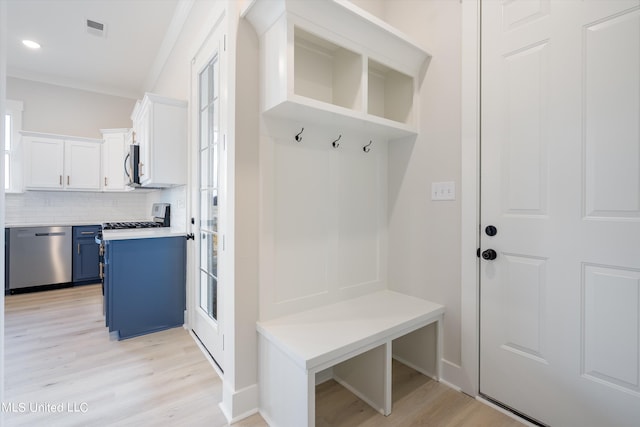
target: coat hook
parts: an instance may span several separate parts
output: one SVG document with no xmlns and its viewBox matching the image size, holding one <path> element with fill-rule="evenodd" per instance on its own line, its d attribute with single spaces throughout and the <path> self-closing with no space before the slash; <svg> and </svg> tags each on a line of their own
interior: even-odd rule
<svg viewBox="0 0 640 427">
<path fill-rule="evenodd" d="M 297 142 L 301 142 L 302 141 L 302 137 L 301 134 L 303 133 L 304 129 L 304 127 L 303 127 L 300 132 L 296 135 L 295 134 L 295 139 Z"/>
<path fill-rule="evenodd" d="M 338 142 L 341 138 L 341 133 L 338 138 L 332 142 L 332 146 L 335 148 L 338 148 L 340 144 Z"/>
<path fill-rule="evenodd" d="M 372 140 L 370 140 L 369 144 L 368 144 L 363 147 L 363 151 L 366 153 L 369 153 L 371 149 L 372 148 L 368 148 L 372 145 Z"/>
</svg>

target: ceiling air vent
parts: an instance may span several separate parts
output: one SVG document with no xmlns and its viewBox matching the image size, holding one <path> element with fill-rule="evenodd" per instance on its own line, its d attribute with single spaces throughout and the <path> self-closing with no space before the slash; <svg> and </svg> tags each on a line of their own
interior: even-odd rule
<svg viewBox="0 0 640 427">
<path fill-rule="evenodd" d="M 97 36 L 102 37 L 106 37 L 106 25 L 102 23 L 93 20 L 87 19 L 86 20 L 86 29 L 88 33 Z"/>
</svg>

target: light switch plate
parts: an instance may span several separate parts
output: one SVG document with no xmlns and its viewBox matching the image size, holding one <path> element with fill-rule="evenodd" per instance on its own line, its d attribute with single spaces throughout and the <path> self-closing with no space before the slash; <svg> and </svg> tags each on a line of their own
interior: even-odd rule
<svg viewBox="0 0 640 427">
<path fill-rule="evenodd" d="M 432 182 L 431 200 L 438 201 L 448 201 L 455 200 L 455 181 L 447 181 L 445 182 Z"/>
</svg>

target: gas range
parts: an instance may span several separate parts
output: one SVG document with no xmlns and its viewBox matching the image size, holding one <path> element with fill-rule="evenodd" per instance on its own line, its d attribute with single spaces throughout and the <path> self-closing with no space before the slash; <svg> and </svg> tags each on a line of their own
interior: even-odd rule
<svg viewBox="0 0 640 427">
<path fill-rule="evenodd" d="M 154 203 L 152 207 L 152 221 L 130 221 L 106 222 L 102 224 L 102 230 L 117 230 L 142 229 L 164 227 L 170 227 L 170 204 L 164 203 Z"/>
<path fill-rule="evenodd" d="M 163 223 L 152 221 L 129 221 L 125 222 L 107 222 L 102 225 L 103 230 L 115 230 L 132 229 L 151 228 L 164 227 Z"/>
</svg>

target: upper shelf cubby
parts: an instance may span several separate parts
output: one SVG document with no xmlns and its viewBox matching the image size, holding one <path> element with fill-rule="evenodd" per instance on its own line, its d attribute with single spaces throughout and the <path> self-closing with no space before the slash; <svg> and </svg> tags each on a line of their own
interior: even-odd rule
<svg viewBox="0 0 640 427">
<path fill-rule="evenodd" d="M 405 35 L 385 22 L 344 0 L 252 0 L 241 13 L 253 26 L 260 38 L 261 52 L 261 108 L 265 114 L 301 121 L 371 132 L 386 139 L 394 139 L 417 134 L 416 115 L 417 93 L 431 56 Z"/>
<path fill-rule="evenodd" d="M 313 35 L 294 26 L 294 93 L 298 95 L 357 111 L 362 109 L 362 94 L 361 90 L 362 68 L 362 57 L 358 54 Z"/>
</svg>

